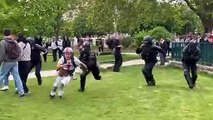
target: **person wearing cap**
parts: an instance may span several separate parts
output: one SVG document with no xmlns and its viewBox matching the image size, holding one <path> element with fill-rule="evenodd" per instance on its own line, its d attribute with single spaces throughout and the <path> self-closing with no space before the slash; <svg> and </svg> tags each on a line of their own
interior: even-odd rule
<svg viewBox="0 0 213 120">
<path fill-rule="evenodd" d="M 183 66 L 184 72 L 184 76 L 188 85 L 190 89 L 193 89 L 195 87 L 197 79 L 197 68 L 196 63 L 200 60 L 201 56 L 201 52 L 196 42 L 194 41 L 196 40 L 191 40 L 188 45 L 185 46 L 182 53 L 182 57 L 181 59 Z M 190 72 L 191 70 L 191 74 L 190 76 Z"/>
<path fill-rule="evenodd" d="M 141 57 L 145 62 L 144 68 L 143 68 L 142 72 L 144 76 L 147 83 L 147 86 L 155 86 L 156 82 L 152 73 L 152 71 L 154 67 L 157 62 L 157 58 L 156 58 L 159 52 L 160 53 L 164 53 L 164 51 L 159 47 L 153 44 L 153 38 L 150 36 L 145 36 L 142 44 L 139 48 L 136 49 L 136 53 L 141 55 Z"/>
<path fill-rule="evenodd" d="M 79 66 L 85 73 L 87 70 L 87 66 L 83 63 L 77 58 L 74 55 L 74 53 L 71 47 L 66 47 L 63 51 L 63 55 L 59 60 L 57 65 L 58 75 L 58 76 L 55 81 L 53 85 L 53 88 L 49 96 L 51 97 L 49 98 L 54 98 L 56 94 L 57 89 L 59 88 L 58 93 L 58 95 L 61 99 L 64 93 L 64 87 L 71 81 L 69 80 L 73 80 L 73 72 L 74 72 L 76 67 Z"/>
</svg>

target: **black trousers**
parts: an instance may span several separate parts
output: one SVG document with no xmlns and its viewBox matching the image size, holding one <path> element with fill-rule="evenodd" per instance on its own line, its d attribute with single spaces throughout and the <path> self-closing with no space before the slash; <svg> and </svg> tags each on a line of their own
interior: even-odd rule
<svg viewBox="0 0 213 120">
<path fill-rule="evenodd" d="M 43 54 L 44 63 L 45 62 L 47 62 L 47 53 Z"/>
<path fill-rule="evenodd" d="M 155 85 L 155 80 L 152 73 L 154 67 L 156 63 L 157 62 L 145 62 L 145 65 L 143 69 L 142 68 L 142 72 L 148 85 L 153 84 L 151 85 Z"/>
<path fill-rule="evenodd" d="M 121 65 L 122 66 L 123 59 L 121 54 L 114 54 L 114 56 L 115 60 L 113 70 L 115 72 L 119 72 L 120 70 Z"/>
<path fill-rule="evenodd" d="M 31 61 L 19 61 L 18 64 L 18 68 L 20 77 L 22 81 L 24 91 L 26 94 L 29 90 L 27 86 L 27 80 L 30 68 L 31 63 L 29 62 Z"/>
<path fill-rule="evenodd" d="M 102 46 L 98 48 L 99 50 L 99 52 L 103 52 L 104 51 L 104 47 Z"/>
<path fill-rule="evenodd" d="M 99 67 L 95 66 L 94 67 L 90 67 L 86 66 L 88 67 L 88 71 L 86 73 L 82 73 L 80 76 L 80 89 L 84 90 L 85 89 L 86 79 L 87 75 L 91 72 L 92 72 L 93 76 L 96 80 L 101 80 L 100 72 Z"/>
<path fill-rule="evenodd" d="M 53 58 L 53 62 L 56 62 L 57 60 L 57 50 L 59 49 L 54 49 L 52 50 Z"/>
<path fill-rule="evenodd" d="M 61 58 L 63 53 L 62 50 L 58 49 L 59 59 Z"/>
<path fill-rule="evenodd" d="M 191 86 L 195 86 L 197 78 L 197 68 L 196 63 L 187 63 L 183 62 L 184 74 L 184 76 L 188 85 Z"/>
<path fill-rule="evenodd" d="M 42 85 L 42 80 L 40 72 L 41 71 L 42 63 L 41 61 L 31 61 L 30 72 L 35 66 L 35 74 L 37 78 L 38 85 Z"/>
</svg>

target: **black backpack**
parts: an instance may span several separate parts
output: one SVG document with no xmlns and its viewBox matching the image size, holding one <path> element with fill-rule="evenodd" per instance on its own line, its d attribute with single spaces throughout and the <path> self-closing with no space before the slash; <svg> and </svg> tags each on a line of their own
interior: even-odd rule
<svg viewBox="0 0 213 120">
<path fill-rule="evenodd" d="M 21 49 L 16 41 L 12 40 L 5 39 L 6 43 L 6 53 L 8 57 L 8 59 L 16 59 L 20 56 L 21 52 Z"/>
</svg>

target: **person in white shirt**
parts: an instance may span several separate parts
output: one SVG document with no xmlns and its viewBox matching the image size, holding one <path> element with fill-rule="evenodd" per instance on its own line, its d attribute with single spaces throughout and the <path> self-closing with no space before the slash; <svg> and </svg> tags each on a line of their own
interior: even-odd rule
<svg viewBox="0 0 213 120">
<path fill-rule="evenodd" d="M 55 38 L 53 38 L 53 41 L 51 43 L 52 52 L 53 56 L 53 62 L 56 62 L 57 60 L 57 53 L 58 47 L 57 42 Z"/>
<path fill-rule="evenodd" d="M 71 81 L 69 80 L 73 80 L 73 72 L 74 72 L 76 67 L 78 66 L 82 69 L 85 74 L 87 70 L 87 69 L 86 65 L 79 60 L 79 59 L 74 56 L 73 55 L 73 51 L 71 47 L 68 47 L 64 49 L 63 54 L 64 54 L 59 60 L 57 65 L 58 71 L 58 76 L 55 81 L 53 85 L 53 88 L 49 96 L 50 96 L 51 99 L 55 97 L 57 89 L 59 88 L 58 92 L 58 96 L 61 98 L 62 98 L 64 91 L 64 86 L 68 84 Z"/>
</svg>

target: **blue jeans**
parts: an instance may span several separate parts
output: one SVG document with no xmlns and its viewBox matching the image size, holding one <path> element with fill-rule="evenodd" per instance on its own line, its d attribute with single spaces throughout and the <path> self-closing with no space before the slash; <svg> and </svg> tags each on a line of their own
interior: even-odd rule
<svg viewBox="0 0 213 120">
<path fill-rule="evenodd" d="M 3 85 L 5 86 L 9 86 L 9 77 L 10 73 L 8 73 L 3 80 Z"/>
<path fill-rule="evenodd" d="M 7 81 L 9 72 L 11 73 L 13 77 L 16 84 L 17 90 L 18 88 L 18 92 L 20 95 L 24 94 L 24 92 L 21 79 L 20 78 L 18 70 L 18 62 L 3 62 L 2 67 L 0 73 L 0 83 L 4 82 L 2 81 L 6 79 Z"/>
</svg>

